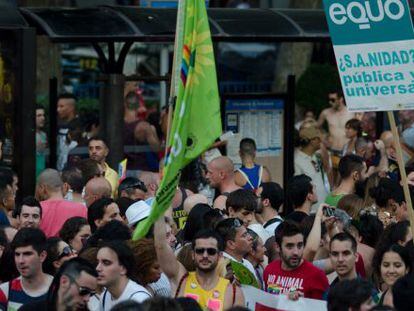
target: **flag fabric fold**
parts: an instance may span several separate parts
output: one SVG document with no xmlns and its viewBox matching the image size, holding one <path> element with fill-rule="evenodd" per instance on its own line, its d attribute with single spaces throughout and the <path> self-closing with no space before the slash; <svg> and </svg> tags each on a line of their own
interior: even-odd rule
<svg viewBox="0 0 414 311">
<path fill-rule="evenodd" d="M 177 32 L 176 36 L 182 35 L 182 44 L 178 46 L 179 51 L 173 51 L 181 53 L 180 71 L 176 71 L 180 77 L 175 77 L 174 82 L 178 84 L 174 112 L 165 159 L 165 165 L 160 186 L 152 206 L 151 214 L 136 229 L 133 235 L 134 240 L 145 236 L 152 224 L 169 208 L 177 188 L 181 169 L 207 149 L 220 135 L 222 131 L 220 111 L 220 104 L 213 48 L 205 2 L 200 0 L 185 0 L 180 6 L 177 14 L 183 14 L 183 26 L 182 33 Z"/>
</svg>

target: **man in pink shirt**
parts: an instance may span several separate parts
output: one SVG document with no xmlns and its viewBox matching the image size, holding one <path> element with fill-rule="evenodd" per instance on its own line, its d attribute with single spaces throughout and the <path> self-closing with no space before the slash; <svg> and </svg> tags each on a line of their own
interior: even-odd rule
<svg viewBox="0 0 414 311">
<path fill-rule="evenodd" d="M 36 187 L 36 198 L 41 202 L 42 212 L 42 219 L 40 225 L 40 229 L 43 230 L 47 237 L 57 236 L 59 231 L 64 223 L 67 219 L 76 216 L 87 218 L 87 209 L 85 205 L 80 203 L 64 200 L 62 189 L 63 184 L 59 172 L 53 169 L 46 169 L 39 175 Z"/>
</svg>

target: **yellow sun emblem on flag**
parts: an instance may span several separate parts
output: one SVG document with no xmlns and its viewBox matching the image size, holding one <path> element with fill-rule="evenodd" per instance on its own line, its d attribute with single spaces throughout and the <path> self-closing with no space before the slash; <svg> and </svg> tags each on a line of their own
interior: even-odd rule
<svg viewBox="0 0 414 311">
<path fill-rule="evenodd" d="M 187 79 L 187 83 L 190 85 L 194 83 L 195 85 L 199 85 L 201 80 L 206 77 L 205 72 L 209 70 L 211 66 L 215 70 L 214 56 L 210 33 L 208 21 L 206 21 L 204 17 L 198 20 L 192 32 L 187 35 L 184 40 L 191 49 L 191 58 L 195 57 L 194 63 L 193 70 L 189 72 L 189 76 Z M 194 5 L 190 5 L 187 12 L 189 18 L 190 17 L 195 18 L 194 13 Z"/>
</svg>

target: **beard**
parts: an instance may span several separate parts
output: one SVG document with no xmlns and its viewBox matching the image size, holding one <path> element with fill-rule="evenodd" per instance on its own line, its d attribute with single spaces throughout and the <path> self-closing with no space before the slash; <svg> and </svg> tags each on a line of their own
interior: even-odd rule
<svg viewBox="0 0 414 311">
<path fill-rule="evenodd" d="M 362 198 L 366 197 L 365 196 L 365 193 L 367 181 L 367 179 L 363 180 L 359 180 L 355 182 L 355 194 Z"/>
<path fill-rule="evenodd" d="M 210 262 L 212 263 L 208 266 L 201 265 L 199 262 L 196 262 L 196 266 L 197 270 L 198 270 L 204 273 L 208 273 L 214 271 L 216 268 L 218 263 L 217 261 L 215 262 Z"/>
<path fill-rule="evenodd" d="M 302 261 L 302 257 L 300 256 L 292 256 L 288 257 L 281 253 L 281 258 L 285 265 L 290 268 L 293 269 L 297 268 L 301 263 Z"/>
</svg>

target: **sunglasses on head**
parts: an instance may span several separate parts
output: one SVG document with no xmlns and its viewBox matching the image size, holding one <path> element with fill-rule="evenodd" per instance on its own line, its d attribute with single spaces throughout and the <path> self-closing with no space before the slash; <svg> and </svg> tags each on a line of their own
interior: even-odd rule
<svg viewBox="0 0 414 311">
<path fill-rule="evenodd" d="M 206 251 L 209 256 L 213 256 L 217 254 L 218 252 L 218 250 L 214 248 L 195 248 L 194 250 L 197 255 L 203 255 Z"/>
<path fill-rule="evenodd" d="M 63 248 L 62 252 L 57 258 L 57 260 L 59 260 L 65 257 L 72 255 L 73 253 L 72 248 L 71 250 L 70 246 L 67 246 Z"/>
<path fill-rule="evenodd" d="M 237 218 L 233 218 L 231 225 L 232 228 L 237 228 L 242 226 L 243 224 L 243 222 L 239 219 Z"/>
<path fill-rule="evenodd" d="M 129 189 L 138 189 L 143 191 L 146 192 L 148 191 L 146 186 L 145 185 L 142 181 L 138 181 L 132 184 L 126 185 L 122 185 L 119 187 L 119 191 L 121 191 Z"/>
</svg>

